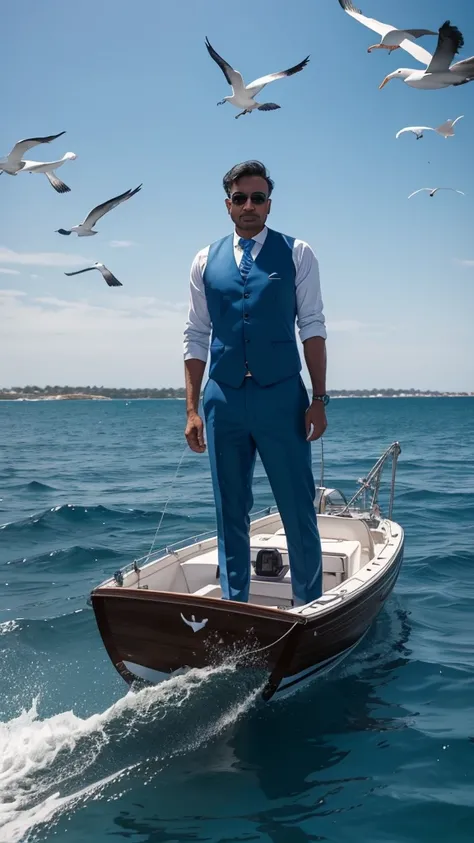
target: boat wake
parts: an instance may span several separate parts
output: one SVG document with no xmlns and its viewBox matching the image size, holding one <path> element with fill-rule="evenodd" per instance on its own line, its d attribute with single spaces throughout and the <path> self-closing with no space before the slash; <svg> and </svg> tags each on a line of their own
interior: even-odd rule
<svg viewBox="0 0 474 843">
<path fill-rule="evenodd" d="M 55 819 L 67 809 L 94 797 L 112 782 L 128 777 L 131 771 L 145 761 L 158 761 L 158 771 L 173 757 L 194 750 L 220 733 L 254 705 L 261 691 L 261 683 L 247 674 L 237 675 L 235 665 L 222 665 L 217 668 L 195 669 L 159 685 L 128 693 L 104 711 L 85 718 L 77 717 L 73 711 L 66 711 L 41 720 L 38 711 L 38 699 L 34 700 L 30 708 L 6 723 L 0 723 L 0 843 L 23 843 L 32 827 Z"/>
</svg>

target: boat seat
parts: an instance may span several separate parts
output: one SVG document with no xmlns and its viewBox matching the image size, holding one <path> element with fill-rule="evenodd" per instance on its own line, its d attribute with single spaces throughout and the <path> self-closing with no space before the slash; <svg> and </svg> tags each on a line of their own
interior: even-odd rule
<svg viewBox="0 0 474 843">
<path fill-rule="evenodd" d="M 329 574 L 328 581 L 334 580 L 334 584 L 339 584 L 342 580 L 354 575 L 361 568 L 361 543 L 357 540 L 353 540 L 334 538 L 322 538 L 321 542 L 323 561 L 323 574 Z M 289 565 L 287 545 L 287 540 L 283 529 L 274 534 L 259 534 L 251 537 L 251 559 L 254 563 L 259 550 L 266 547 L 278 549 L 282 555 L 283 563 Z"/>
<path fill-rule="evenodd" d="M 180 563 L 180 567 L 185 579 L 190 593 L 194 593 L 198 590 L 210 583 L 217 583 L 218 554 L 217 547 L 191 558 Z"/>
<path fill-rule="evenodd" d="M 361 547 L 361 564 L 364 565 L 372 559 L 375 553 L 375 548 L 373 539 L 368 526 L 365 522 L 360 519 L 341 516 L 321 515 L 317 515 L 317 521 L 322 543 L 326 539 L 330 539 L 359 542 Z"/>
</svg>

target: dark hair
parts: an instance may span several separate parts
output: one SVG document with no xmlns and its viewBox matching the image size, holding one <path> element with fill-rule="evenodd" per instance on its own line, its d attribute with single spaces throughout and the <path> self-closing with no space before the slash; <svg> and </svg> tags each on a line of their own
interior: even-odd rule
<svg viewBox="0 0 474 843">
<path fill-rule="evenodd" d="M 255 160 L 251 160 L 236 165 L 229 170 L 225 175 L 223 179 L 223 187 L 228 197 L 230 197 L 232 184 L 244 177 L 253 176 L 259 176 L 266 180 L 268 188 L 268 195 L 270 196 L 274 187 L 274 183 L 270 178 L 267 170 L 265 166 L 262 162 Z"/>
</svg>

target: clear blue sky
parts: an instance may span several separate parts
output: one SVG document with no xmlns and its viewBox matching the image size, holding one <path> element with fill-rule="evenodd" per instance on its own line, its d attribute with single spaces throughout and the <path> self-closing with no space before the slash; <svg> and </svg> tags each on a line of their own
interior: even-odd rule
<svg viewBox="0 0 474 843">
<path fill-rule="evenodd" d="M 366 49 L 377 37 L 343 13 L 336 0 L 261 0 L 235 7 L 217 0 L 164 2 L 160 0 L 28 1 L 7 5 L 3 13 L 1 156 L 20 138 L 68 130 L 64 137 L 30 152 L 35 160 L 51 160 L 73 150 L 78 157 L 57 172 L 72 187 L 69 195 L 56 195 L 42 175 L 0 178 L 0 385 L 33 383 L 88 383 L 137 386 L 182 385 L 181 337 L 188 295 L 189 266 L 196 251 L 229 231 L 221 184 L 222 173 L 241 159 L 261 158 L 276 181 L 271 226 L 309 242 L 319 257 L 328 330 L 329 388 L 390 386 L 474 390 L 474 269 L 472 140 L 474 132 L 474 84 L 434 92 L 414 90 L 395 80 L 380 92 L 377 85 L 393 68 L 421 66 L 401 50 L 390 57 L 381 51 L 368 56 Z M 465 34 L 464 58 L 474 54 L 474 4 L 461 0 L 361 0 L 364 13 L 398 26 L 425 26 L 436 30 L 448 16 Z M 204 48 L 204 37 L 249 80 L 291 65 L 311 54 L 310 64 L 300 75 L 274 83 L 259 96 L 280 103 L 280 111 L 250 114 L 236 121 L 233 106 L 216 107 L 217 101 L 230 92 L 225 79 Z M 54 229 L 77 224 L 94 205 L 142 182 L 142 193 L 100 221 L 96 238 L 60 237 Z M 429 133 L 418 143 L 411 135 L 395 141 L 396 130 L 414 124 L 435 125 L 464 113 L 455 138 L 447 140 Z M 96 272 L 69 279 L 62 272 L 100 259 L 123 281 L 123 288 L 109 290 Z M 450 193 L 406 199 L 411 190 L 440 184 L 465 190 L 465 197 Z M 425 47 L 434 50 L 436 39 L 424 39 Z M 132 242 L 129 246 L 111 246 L 111 241 Z"/>
</svg>

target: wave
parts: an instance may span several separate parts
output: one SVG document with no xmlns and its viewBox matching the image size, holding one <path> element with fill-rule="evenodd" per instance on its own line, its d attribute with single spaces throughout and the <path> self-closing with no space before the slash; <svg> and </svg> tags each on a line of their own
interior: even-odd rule
<svg viewBox="0 0 474 843">
<path fill-rule="evenodd" d="M 57 488 L 48 484 L 38 481 L 34 480 L 27 483 L 17 487 L 18 488 L 35 492 L 42 492 L 57 491 Z"/>
<path fill-rule="evenodd" d="M 472 492 L 457 489 L 453 490 L 444 489 L 439 490 L 422 489 L 401 490 L 397 493 L 397 501 L 412 501 L 425 503 L 432 500 L 436 501 L 441 500 L 449 503 L 449 505 L 453 505 L 453 499 L 463 499 L 468 502 L 472 500 Z"/>
<path fill-rule="evenodd" d="M 0 623 L 0 636 L 2 636 L 12 632 L 20 628 L 19 624 L 17 620 L 11 620 Z"/>
<path fill-rule="evenodd" d="M 97 562 L 123 558 L 123 554 L 108 547 L 74 545 L 67 548 L 62 548 L 33 556 L 13 559 L 6 562 L 6 566 L 21 567 L 25 569 L 30 567 L 43 572 L 53 571 L 59 568 L 63 574 L 68 571 L 68 566 L 77 571 L 77 568 L 94 567 Z"/>
<path fill-rule="evenodd" d="M 71 504 L 62 504 L 47 509 L 23 519 L 6 523 L 0 526 L 0 530 L 10 531 L 19 529 L 24 530 L 47 528 L 57 529 L 60 524 L 70 524 L 76 526 L 83 524 L 89 525 L 94 522 L 104 524 L 104 518 L 108 520 L 133 521 L 149 520 L 156 523 L 163 513 L 159 510 L 147 510 L 131 508 L 125 509 L 109 508 L 101 504 L 87 506 Z M 187 520 L 185 516 L 173 513 L 168 510 L 166 514 L 167 522 Z"/>
<path fill-rule="evenodd" d="M 159 685 L 128 693 L 104 711 L 85 718 L 77 717 L 73 711 L 65 711 L 42 720 L 38 713 L 38 699 L 33 700 L 31 707 L 6 723 L 0 723 L 0 843 L 19 843 L 33 825 L 50 819 L 52 815 L 69 803 L 89 793 L 150 757 L 150 730 L 153 729 L 154 746 L 158 747 L 156 760 L 160 761 L 202 745 L 235 721 L 254 704 L 261 689 L 261 683 L 250 685 L 247 675 L 239 690 L 235 665 L 227 664 L 216 668 L 194 669 Z M 121 753 L 126 761 L 126 767 L 118 757 Z"/>
</svg>

